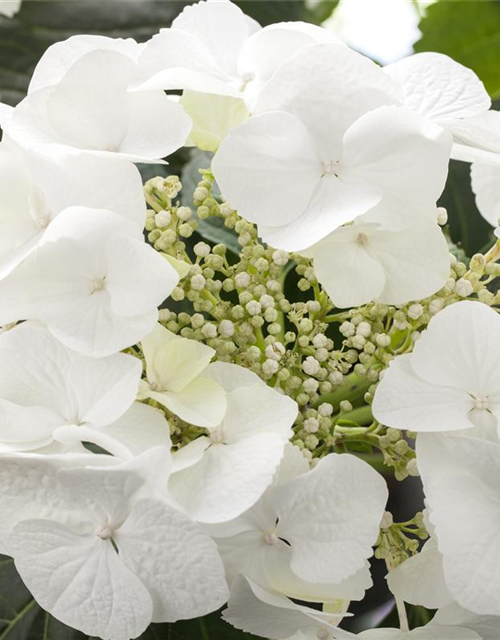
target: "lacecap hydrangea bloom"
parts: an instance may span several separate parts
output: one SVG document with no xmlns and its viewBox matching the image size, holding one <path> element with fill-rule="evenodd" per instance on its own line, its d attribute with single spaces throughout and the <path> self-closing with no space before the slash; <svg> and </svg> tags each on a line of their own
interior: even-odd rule
<svg viewBox="0 0 500 640">
<path fill-rule="evenodd" d="M 0 435 L 0 552 L 12 557 L 21 579 L 46 614 L 89 637 L 118 640 L 144 637 L 150 624 L 168 624 L 215 614 L 239 631 L 274 640 L 497 640 L 500 623 L 499 368 L 500 243 L 492 237 L 488 250 L 465 258 L 450 242 L 446 211 L 438 202 L 446 184 L 450 158 L 470 162 L 472 185 L 481 214 L 496 228 L 500 216 L 498 182 L 500 150 L 498 116 L 479 77 L 449 57 L 433 52 L 414 55 L 384 68 L 346 46 L 329 30 L 302 22 L 283 22 L 263 27 L 228 0 L 192 3 L 147 42 L 92 35 L 77 35 L 48 47 L 33 74 L 26 97 L 16 106 L 0 105 Z M 400 621 L 363 629 L 363 616 L 353 616 L 370 588 L 380 589 L 381 564 Z M 396 481 L 421 476 L 426 507 L 399 523 L 389 510 L 393 476 Z M 179 158 L 190 157 L 180 177 L 169 170 L 169 156 L 186 146 Z M 137 164 L 159 165 L 144 185 Z M 422 607 L 418 624 L 408 614 L 410 605 Z"/>
</svg>

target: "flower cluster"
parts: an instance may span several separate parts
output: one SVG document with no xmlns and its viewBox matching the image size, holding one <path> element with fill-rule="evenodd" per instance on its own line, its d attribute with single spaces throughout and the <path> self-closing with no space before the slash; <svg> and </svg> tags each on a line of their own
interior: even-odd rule
<svg viewBox="0 0 500 640">
<path fill-rule="evenodd" d="M 498 222 L 499 123 L 483 84 L 472 72 L 439 53 L 419 54 L 383 68 L 345 46 L 330 31 L 300 22 L 261 27 L 228 0 L 211 0 L 186 7 L 172 25 L 147 42 L 78 35 L 49 47 L 34 72 L 27 96 L 15 109 L 1 104 L 0 207 L 0 550 L 13 557 L 21 577 L 39 604 L 64 624 L 105 640 L 128 640 L 140 636 L 151 622 L 173 622 L 205 615 L 226 605 L 222 617 L 235 628 L 275 640 L 342 640 L 356 637 L 338 625 L 372 585 L 369 558 L 384 559 L 402 628 L 365 631 L 362 638 L 495 640 L 500 618 L 500 444 L 499 295 L 490 284 L 499 274 L 500 244 L 463 262 L 449 252 L 446 211 L 437 206 L 451 158 L 472 162 L 472 183 L 481 213 L 495 227 Z M 136 163 L 157 164 L 185 145 L 214 154 L 190 197 L 179 176 L 166 175 L 143 182 Z M 386 509 L 389 492 L 379 466 L 398 480 L 422 475 L 426 510 L 399 524 Z M 440 610 L 427 626 L 409 630 L 404 602 Z"/>
</svg>

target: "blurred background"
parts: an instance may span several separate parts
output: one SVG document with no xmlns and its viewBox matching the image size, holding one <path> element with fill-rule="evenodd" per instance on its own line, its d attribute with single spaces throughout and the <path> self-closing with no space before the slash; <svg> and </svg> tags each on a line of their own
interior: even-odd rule
<svg viewBox="0 0 500 640">
<path fill-rule="evenodd" d="M 335 31 L 348 45 L 383 65 L 396 61 L 414 52 L 437 51 L 446 54 L 475 71 L 484 83 L 493 100 L 494 108 L 500 108 L 500 0 L 236 0 L 236 4 L 264 26 L 275 22 L 301 20 L 324 26 Z M 163 27 L 167 27 L 190 0 L 23 0 L 0 0 L 0 97 L 3 102 L 14 105 L 24 98 L 33 69 L 45 50 L 53 43 L 81 33 L 133 38 L 144 42 Z M 0 640 L 93 640 L 60 624 L 41 610 L 24 587 L 9 559 L 0 559 Z M 492 229 L 478 213 L 470 186 L 469 165 L 452 161 L 446 189 L 439 204 L 447 208 L 449 216 L 450 250 L 465 263 L 475 252 L 484 251 L 492 244 Z M 204 620 L 168 625 L 153 625 L 140 640 L 251 640 L 249 636 L 220 623 L 215 613 Z M 391 599 L 383 578 L 384 569 L 374 564 L 376 586 L 368 592 L 366 600 L 350 609 L 359 614 L 347 627 L 357 631 L 379 625 L 398 626 Z M 399 522 L 409 519 L 422 507 L 419 480 L 411 478 L 402 483 L 394 482 L 392 475 L 387 478 L 391 486 L 391 510 Z M 168 172 L 180 174 L 188 200 L 199 176 L 197 168 L 209 166 L 210 158 L 200 152 L 183 150 L 170 159 Z M 205 224 L 199 228 L 205 239 L 229 244 L 235 239 L 220 236 L 229 231 Z M 414 625 L 423 624 L 428 620 L 428 612 L 412 607 L 410 617 Z M 145 178 L 165 169 L 149 166 L 144 173 Z"/>
</svg>

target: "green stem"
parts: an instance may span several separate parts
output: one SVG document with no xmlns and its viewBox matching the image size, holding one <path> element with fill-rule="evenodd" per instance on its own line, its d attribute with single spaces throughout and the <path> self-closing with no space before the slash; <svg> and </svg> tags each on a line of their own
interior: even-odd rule
<svg viewBox="0 0 500 640">
<path fill-rule="evenodd" d="M 336 322 L 340 322 L 349 319 L 349 312 L 341 312 L 341 313 L 326 315 L 323 319 L 323 321 L 327 323 Z"/>
<path fill-rule="evenodd" d="M 371 406 L 367 405 L 360 407 L 356 408 L 349 412 L 340 415 L 337 424 L 341 424 L 341 420 L 347 420 L 355 423 L 361 425 L 370 425 L 373 420 L 373 416 Z"/>
<path fill-rule="evenodd" d="M 346 384 L 332 392 L 320 396 L 317 401 L 313 404 L 313 408 L 317 408 L 323 403 L 328 403 L 334 406 L 338 406 L 341 401 L 345 400 L 349 400 L 351 403 L 360 400 L 368 390 L 372 384 L 367 378 L 361 377 L 353 373 L 346 376 Z"/>
<path fill-rule="evenodd" d="M 210 640 L 210 638 L 206 625 L 204 618 L 200 618 L 199 621 L 199 625 L 201 633 L 201 636 L 203 640 Z"/>
<path fill-rule="evenodd" d="M 256 343 L 260 350 L 264 353 L 266 348 L 265 341 L 262 330 L 260 327 L 256 329 L 255 333 L 256 339 Z"/>
</svg>

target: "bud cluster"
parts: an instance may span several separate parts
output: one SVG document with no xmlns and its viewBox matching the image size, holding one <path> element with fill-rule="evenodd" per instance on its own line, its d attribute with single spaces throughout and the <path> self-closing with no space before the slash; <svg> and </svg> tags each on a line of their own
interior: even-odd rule
<svg viewBox="0 0 500 640">
<path fill-rule="evenodd" d="M 239 217 L 227 202 L 220 202 L 213 194 L 214 178 L 209 170 L 201 170 L 202 178 L 193 193 L 193 208 L 182 206 L 176 199 L 182 187 L 179 177 L 156 178 L 146 183 L 145 192 L 150 209 L 146 222 L 149 242 L 160 252 L 182 262 L 175 263 L 182 279 L 171 295 L 182 311 L 160 310 L 160 319 L 166 328 L 184 337 L 203 342 L 215 350 L 217 360 L 235 363 L 248 368 L 277 390 L 293 398 L 300 408 L 295 424 L 293 441 L 312 462 L 333 451 L 353 451 L 380 460 L 393 471 L 398 480 L 418 474 L 412 440 L 405 438 L 399 430 L 385 427 L 374 420 L 370 407 L 377 384 L 391 360 L 399 354 L 410 352 L 431 318 L 448 305 L 464 297 L 474 297 L 488 304 L 499 303 L 498 294 L 491 293 L 487 287 L 500 271 L 490 255 L 475 255 L 468 266 L 450 254 L 450 277 L 443 289 L 427 299 L 399 306 L 375 302 L 345 311 L 337 311 L 318 283 L 311 259 L 267 246 L 259 240 L 255 226 Z M 221 219 L 225 229 L 233 235 L 239 249 L 238 254 L 225 244 L 208 243 L 198 232 L 200 220 Z M 199 430 L 172 419 L 174 442 L 180 446 L 199 435 Z M 288 297 L 287 290 L 295 292 L 293 300 Z"/>
</svg>

